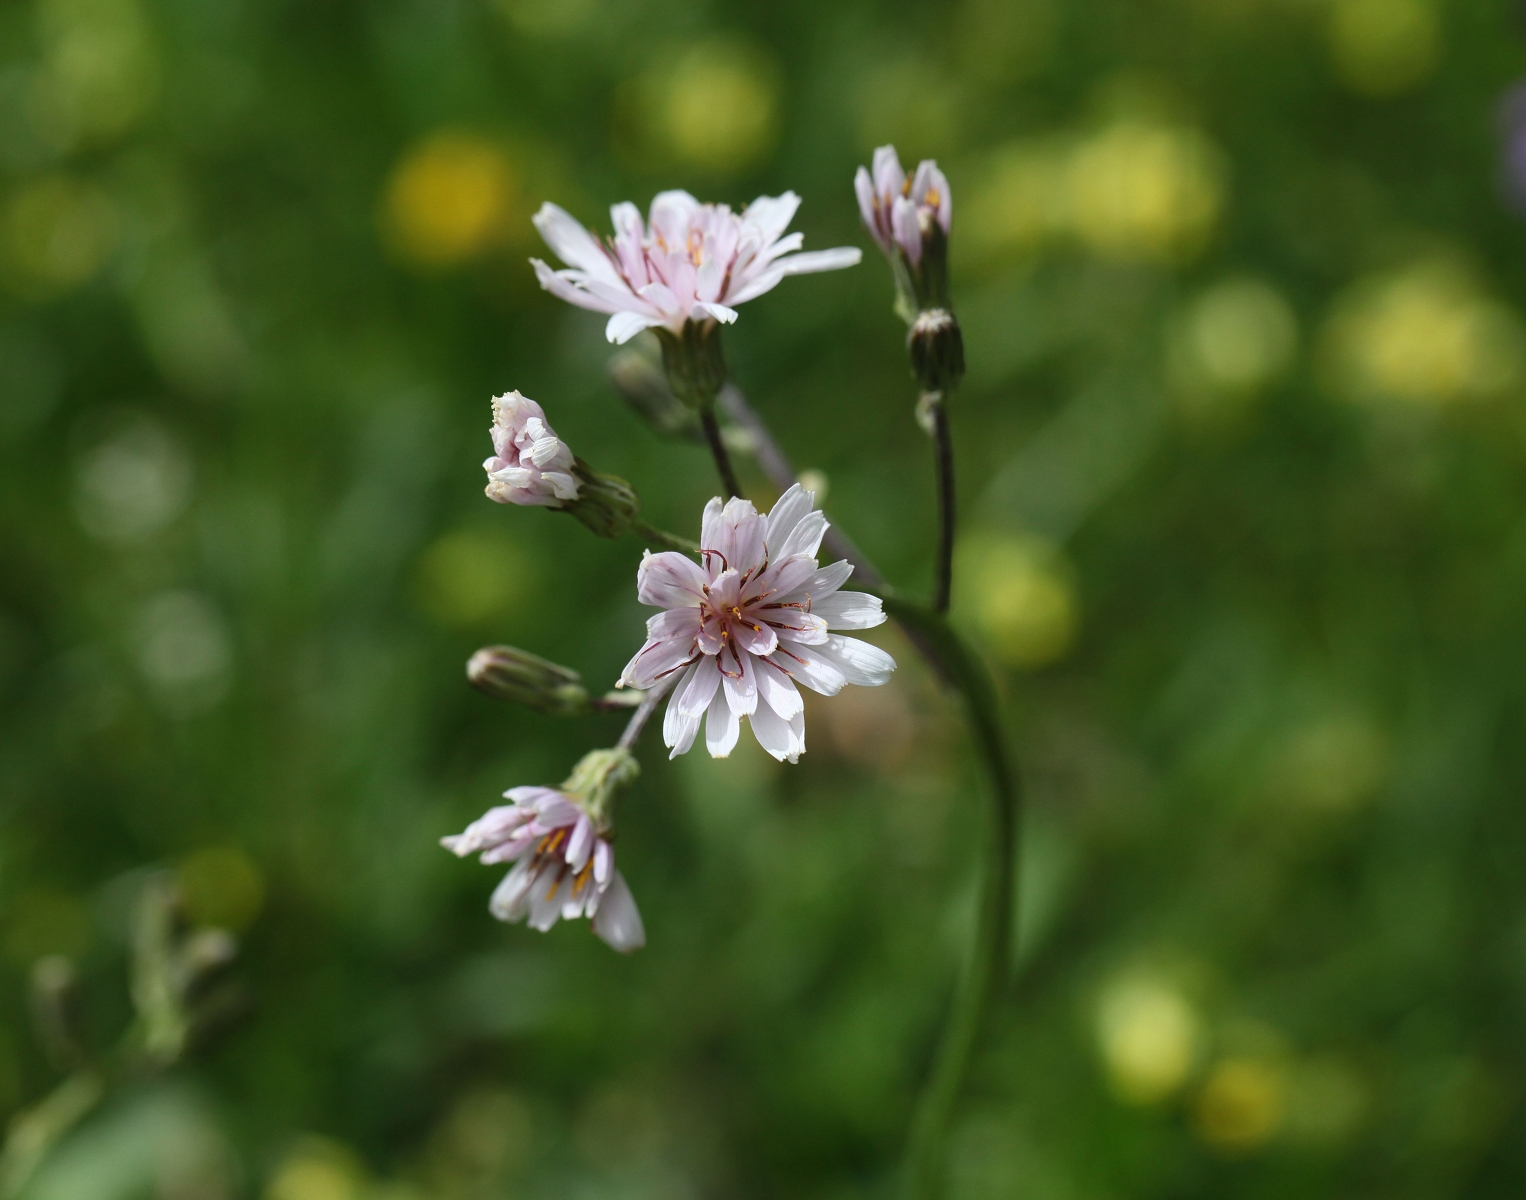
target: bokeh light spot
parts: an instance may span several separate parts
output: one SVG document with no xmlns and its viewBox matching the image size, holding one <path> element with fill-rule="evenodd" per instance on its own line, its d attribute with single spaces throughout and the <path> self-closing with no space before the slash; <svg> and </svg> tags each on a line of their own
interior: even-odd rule
<svg viewBox="0 0 1526 1200">
<path fill-rule="evenodd" d="M 148 416 L 135 415 L 121 420 L 115 430 L 84 454 L 76 467 L 75 508 L 82 526 L 92 535 L 106 541 L 137 543 L 163 530 L 181 515 L 191 495 L 192 465 L 179 444 L 162 426 Z"/>
<path fill-rule="evenodd" d="M 390 245 L 402 259 L 428 268 L 460 264 L 494 247 L 504 236 L 509 210 L 519 191 L 518 176 L 503 149 L 471 133 L 446 130 L 437 132 L 406 154 L 395 167 L 385 190 L 383 221 Z"/>
<path fill-rule="evenodd" d="M 306 1137 L 292 1150 L 271 1179 L 264 1193 L 264 1200 L 366 1200 L 369 1191 L 367 1173 L 359 1156 L 343 1144 L 327 1139 Z"/>
<path fill-rule="evenodd" d="M 22 291 L 49 294 L 67 291 L 91 279 L 105 264 L 116 248 L 120 230 L 116 210 L 104 193 L 92 185 L 69 176 L 56 174 L 32 179 L 12 197 L 5 215 L 6 248 Z"/>
<path fill-rule="evenodd" d="M 1384 97 L 1405 91 L 1424 81 L 1433 71 L 1441 53 L 1441 35 L 1437 14 L 1430 0 L 1334 0 L 1330 12 L 1329 34 L 1331 50 L 1338 76 L 1353 91 L 1373 97 Z"/>
<path fill-rule="evenodd" d="M 233 659 L 232 645 L 223 618 L 205 597 L 193 591 L 179 590 L 159 594 L 145 605 L 138 620 L 138 664 L 145 678 L 172 710 L 184 716 L 212 707 L 222 696 L 228 685 Z"/>
<path fill-rule="evenodd" d="M 1329 387 L 1347 398 L 1367 402 L 1435 406 L 1499 396 L 1520 386 L 1526 371 L 1526 333 L 1517 312 L 1483 293 L 1467 272 L 1449 262 L 1432 261 L 1360 280 L 1338 301 L 1323 335 L 1322 365 Z"/>
<path fill-rule="evenodd" d="M 1278 1063 L 1266 1059 L 1245 1057 L 1226 1059 L 1213 1066 L 1192 1108 L 1195 1129 L 1205 1142 L 1225 1152 L 1242 1153 L 1259 1148 L 1276 1134 L 1283 1120 L 1287 1098 L 1286 1074 Z"/>
<path fill-rule="evenodd" d="M 1255 279 L 1233 279 L 1215 285 L 1198 296 L 1174 322 L 1168 343 L 1168 365 L 1183 414 L 1205 417 L 1250 398 L 1287 370 L 1297 350 L 1298 332 L 1296 319 L 1286 300 L 1270 285 Z"/>
<path fill-rule="evenodd" d="M 530 555 L 507 534 L 471 529 L 447 533 L 431 545 L 421 557 L 417 577 L 419 603 L 426 613 L 441 624 L 467 629 L 488 620 L 503 617 L 519 609 L 534 592 L 537 577 Z"/>
<path fill-rule="evenodd" d="M 779 134 L 781 90 L 777 66 L 766 50 L 750 42 L 727 38 L 699 43 L 657 69 L 640 76 L 622 90 L 622 100 L 635 127 L 637 145 L 626 147 L 644 157 L 653 153 L 677 163 L 728 176 L 763 161 L 773 150 Z"/>
<path fill-rule="evenodd" d="M 217 927 L 237 933 L 247 928 L 257 917 L 264 904 L 265 884 L 259 869 L 246 853 L 234 846 L 212 846 L 197 850 L 180 865 L 177 876 L 187 915 L 197 924 Z"/>
<path fill-rule="evenodd" d="M 41 887 L 23 893 L 8 903 L 4 919 L 4 949 L 8 959 L 24 967 L 47 955 L 57 954 L 72 958 L 79 957 L 88 947 L 92 938 L 92 922 L 89 908 L 83 899 L 71 893 L 51 887 Z"/>
<path fill-rule="evenodd" d="M 1198 1055 L 1202 1034 L 1200 1017 L 1183 992 L 1163 980 L 1135 975 L 1118 978 L 1103 991 L 1097 1010 L 1096 1035 L 1111 1089 L 1121 1100 L 1140 1105 L 1157 1103 L 1176 1093 L 1185 1083 Z"/>
<path fill-rule="evenodd" d="M 1129 119 L 1118 122 L 1079 144 L 1069 164 L 1068 192 L 1076 231 L 1083 243 L 1100 256 L 1122 260 L 1186 261 L 1202 249 L 1214 227 L 1225 200 L 1226 172 L 1223 155 L 1205 135 L 1194 128 Z"/>
<path fill-rule="evenodd" d="M 1002 663 L 1013 668 L 1033 668 L 1056 662 L 1069 653 L 1079 626 L 1079 606 L 1070 572 L 1058 550 L 1040 537 L 974 533 L 967 538 L 959 553 L 956 605 L 971 616 L 987 649 Z"/>
</svg>

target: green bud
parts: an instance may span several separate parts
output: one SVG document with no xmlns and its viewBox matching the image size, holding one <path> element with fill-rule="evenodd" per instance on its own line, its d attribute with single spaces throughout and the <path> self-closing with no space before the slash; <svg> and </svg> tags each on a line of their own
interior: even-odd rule
<svg viewBox="0 0 1526 1200">
<path fill-rule="evenodd" d="M 711 318 L 701 322 L 687 321 L 678 335 L 663 327 L 655 330 L 662 347 L 664 365 L 672 393 L 691 408 L 702 409 L 711 406 L 725 381 L 726 372 L 718 323 Z"/>
<path fill-rule="evenodd" d="M 610 828 L 613 800 L 618 790 L 639 776 L 639 764 L 628 750 L 616 747 L 591 751 L 578 763 L 560 790 L 579 805 L 601 832 Z"/>
<path fill-rule="evenodd" d="M 945 308 L 932 308 L 918 313 L 908 333 L 908 348 L 915 376 L 924 391 L 944 394 L 954 390 L 966 370 L 961 329 L 952 312 Z"/>
<path fill-rule="evenodd" d="M 618 477 L 596 472 L 580 459 L 575 459 L 574 470 L 579 486 L 577 499 L 565 502 L 562 507 L 598 536 L 611 538 L 618 537 L 628 530 L 640 511 L 640 500 L 631 485 Z"/>
<path fill-rule="evenodd" d="M 578 715 L 589 708 L 589 699 L 578 672 L 517 648 L 499 645 L 486 647 L 476 652 L 467 663 L 467 676 L 471 685 L 488 695 L 520 704 L 551 715 L 562 716 Z"/>
<path fill-rule="evenodd" d="M 669 384 L 666 372 L 655 356 L 634 345 L 614 353 L 608 362 L 607 369 L 612 385 L 630 407 L 659 434 L 699 442 L 704 439 L 696 412 L 678 399 Z"/>
</svg>

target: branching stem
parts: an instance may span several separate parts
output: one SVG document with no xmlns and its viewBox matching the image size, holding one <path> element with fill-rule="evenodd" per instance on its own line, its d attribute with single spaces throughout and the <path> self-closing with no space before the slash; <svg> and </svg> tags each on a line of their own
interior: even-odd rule
<svg viewBox="0 0 1526 1200">
<path fill-rule="evenodd" d="M 899 597 L 857 548 L 833 526 L 827 533 L 827 545 L 855 565 L 855 579 L 883 596 L 886 609 L 942 679 L 960 693 L 975 748 L 986 774 L 992 804 L 989 835 L 985 840 L 985 865 L 975 937 L 937 1057 L 914 1116 L 903 1177 L 906 1200 L 934 1200 L 942 1191 L 948 1130 L 979 1041 L 1007 977 L 1012 925 L 1015 916 L 1021 801 L 1018 780 L 1007 753 L 994 687 L 983 665 L 953 630 L 943 613 Z M 719 398 L 729 417 L 753 435 L 756 459 L 781 492 L 796 481 L 792 468 L 770 431 L 739 390 L 729 383 Z M 951 500 L 945 511 L 952 523 Z"/>
</svg>

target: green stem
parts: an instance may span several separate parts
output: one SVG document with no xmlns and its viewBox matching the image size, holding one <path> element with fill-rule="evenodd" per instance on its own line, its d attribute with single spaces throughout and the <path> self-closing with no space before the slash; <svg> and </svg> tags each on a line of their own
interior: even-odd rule
<svg viewBox="0 0 1526 1200">
<path fill-rule="evenodd" d="M 73 1073 L 40 1103 L 12 1119 L 0 1158 L 0 1200 L 14 1200 L 22 1194 L 53 1147 L 97 1106 L 105 1094 L 107 1084 L 96 1071 L 86 1068 Z"/>
<path fill-rule="evenodd" d="M 976 748 L 988 776 L 992 805 L 990 826 L 985 843 L 985 867 L 974 942 L 937 1057 L 915 1114 L 905 1163 L 904 1192 L 908 1200 L 932 1200 L 941 1193 L 945 1173 L 947 1136 L 954 1112 L 981 1036 L 1007 977 L 1017 879 L 1020 797 L 1018 782 L 1007 757 L 995 692 L 987 671 L 941 615 L 893 595 L 884 596 L 886 610 L 908 630 L 915 630 L 937 656 L 946 677 L 962 695 Z"/>
<path fill-rule="evenodd" d="M 638 517 L 632 521 L 631 528 L 633 532 L 667 549 L 698 555 L 702 552 L 699 544 L 651 525 Z"/>
</svg>

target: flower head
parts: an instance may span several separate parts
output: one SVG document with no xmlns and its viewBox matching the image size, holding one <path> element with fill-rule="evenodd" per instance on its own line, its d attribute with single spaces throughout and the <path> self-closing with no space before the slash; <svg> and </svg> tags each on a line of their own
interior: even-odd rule
<svg viewBox="0 0 1526 1200">
<path fill-rule="evenodd" d="M 536 930 L 547 931 L 561 918 L 590 917 L 594 932 L 617 951 L 630 952 L 645 945 L 644 927 L 629 886 L 614 865 L 614 852 L 606 833 L 572 795 L 547 787 L 514 787 L 503 794 L 510 804 L 494 807 L 459 835 L 442 838 L 440 843 L 460 857 L 479 852 L 483 864 L 516 863 L 493 893 L 489 907 L 494 917 L 510 923 L 525 920 Z"/>
<path fill-rule="evenodd" d="M 493 399 L 494 422 L 491 431 L 495 453 L 482 464 L 488 475 L 487 496 L 497 502 L 550 507 L 559 507 L 579 497 L 579 483 L 573 472 L 574 457 L 569 447 L 559 439 L 546 421 L 544 411 L 536 402 L 514 391 Z"/>
<path fill-rule="evenodd" d="M 830 697 L 849 683 L 874 687 L 886 682 L 896 665 L 888 653 L 868 643 L 830 631 L 873 628 L 886 620 L 877 596 L 840 589 L 853 570 L 846 560 L 821 569 L 815 556 L 828 522 L 814 507 L 814 495 L 796 484 L 763 516 L 748 501 L 712 499 L 704 509 L 701 564 L 677 552 L 647 553 L 638 572 L 638 597 L 643 603 L 665 609 L 647 622 L 648 641 L 624 669 L 621 683 L 646 688 L 676 676 L 664 723 L 664 739 L 674 757 L 689 750 L 706 715 L 706 745 L 713 757 L 726 757 L 737 742 L 741 717 L 746 717 L 760 745 L 776 759 L 794 762 L 805 751 L 803 705 L 797 682 Z"/>
<path fill-rule="evenodd" d="M 542 287 L 574 305 L 611 315 L 605 331 L 610 342 L 624 343 L 646 328 L 663 328 L 678 334 L 687 322 L 734 322 L 737 306 L 769 291 L 788 275 L 839 269 L 857 263 L 862 255 L 853 247 L 798 254 L 803 235 L 784 233 L 801 201 L 792 191 L 778 197 L 759 197 L 738 215 L 725 205 L 702 204 L 685 191 L 666 191 L 654 197 L 646 223 L 633 203 L 620 203 L 610 209 L 615 236 L 602 242 L 562 208 L 546 202 L 534 218 L 535 227 L 567 268 L 556 272 L 539 259 L 531 259 Z"/>
<path fill-rule="evenodd" d="M 922 160 L 913 176 L 906 176 L 893 145 L 876 148 L 872 161 L 872 171 L 860 166 L 855 177 L 855 187 L 864 223 L 884 253 L 893 257 L 899 250 L 913 267 L 920 266 L 925 240 L 936 226 L 945 239 L 951 230 L 951 197 L 948 181 L 934 160 Z"/>
</svg>

